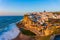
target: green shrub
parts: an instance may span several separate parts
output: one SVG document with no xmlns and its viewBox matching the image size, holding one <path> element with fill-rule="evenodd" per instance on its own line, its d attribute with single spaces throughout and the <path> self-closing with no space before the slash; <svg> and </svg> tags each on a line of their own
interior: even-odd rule
<svg viewBox="0 0 60 40">
<path fill-rule="evenodd" d="M 20 28 L 21 32 L 26 35 L 33 36 L 37 35 L 32 32 L 28 30 L 23 29 L 25 28 Z"/>
</svg>

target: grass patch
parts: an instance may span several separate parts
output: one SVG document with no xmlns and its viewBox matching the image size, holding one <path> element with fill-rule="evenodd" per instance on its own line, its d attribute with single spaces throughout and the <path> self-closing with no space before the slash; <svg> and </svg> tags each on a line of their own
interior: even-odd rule
<svg viewBox="0 0 60 40">
<path fill-rule="evenodd" d="M 32 32 L 28 30 L 23 29 L 25 28 L 20 28 L 21 32 L 26 35 L 33 36 L 37 35 Z"/>
</svg>

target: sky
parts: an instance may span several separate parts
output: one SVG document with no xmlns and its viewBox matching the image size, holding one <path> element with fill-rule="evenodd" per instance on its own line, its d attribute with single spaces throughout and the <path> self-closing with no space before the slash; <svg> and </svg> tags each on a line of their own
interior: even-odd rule
<svg viewBox="0 0 60 40">
<path fill-rule="evenodd" d="M 45 10 L 48 11 L 60 11 L 60 0 L 0 0 L 0 11 L 4 12 L 18 12 L 22 13 L 23 11 L 23 13 L 28 12 L 41 12 Z M 1 14 L 1 13 L 0 12 L 0 14 Z M 16 14 L 17 13 L 15 13 L 15 14 Z M 19 13 L 18 14 L 19 16 Z M 11 15 L 12 15 L 12 14 L 11 13 Z"/>
</svg>

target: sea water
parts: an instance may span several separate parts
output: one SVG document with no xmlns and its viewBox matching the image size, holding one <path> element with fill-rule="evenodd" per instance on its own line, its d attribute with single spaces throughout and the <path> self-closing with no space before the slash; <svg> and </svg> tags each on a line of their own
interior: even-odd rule
<svg viewBox="0 0 60 40">
<path fill-rule="evenodd" d="M 5 28 L 9 30 L 8 28 L 8 24 L 9 25 L 13 23 L 15 23 L 21 20 L 22 18 L 23 20 L 23 16 L 0 16 L 0 35 L 8 30 L 5 30 Z M 60 40 L 60 34 L 59 36 L 54 38 L 54 40 Z"/>
<path fill-rule="evenodd" d="M 9 30 L 7 25 L 9 25 L 13 23 L 15 23 L 19 21 L 24 17 L 22 16 L 0 16 L 0 35 L 5 32 Z M 4 29 L 7 29 L 7 30 Z"/>
<path fill-rule="evenodd" d="M 55 40 L 60 40 L 60 35 L 56 35 L 54 39 Z"/>
</svg>

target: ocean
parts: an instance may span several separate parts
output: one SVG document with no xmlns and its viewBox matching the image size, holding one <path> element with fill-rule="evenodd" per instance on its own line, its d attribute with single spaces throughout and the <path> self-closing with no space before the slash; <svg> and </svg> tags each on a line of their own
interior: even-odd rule
<svg viewBox="0 0 60 40">
<path fill-rule="evenodd" d="M 0 34 L 2 34 L 4 29 L 4 28 L 8 28 L 8 25 L 14 23 L 15 23 L 21 20 L 22 18 L 23 20 L 23 16 L 0 16 Z M 54 38 L 54 40 L 60 40 L 60 34 L 58 37 Z"/>
<path fill-rule="evenodd" d="M 4 28 L 9 28 L 7 26 L 10 24 L 15 23 L 19 21 L 24 17 L 22 16 L 0 16 L 0 34 L 3 32 Z"/>
</svg>

